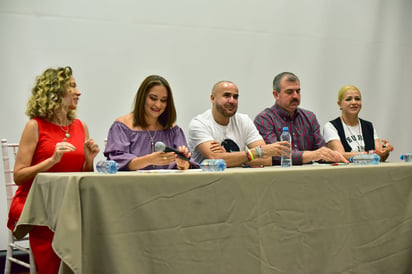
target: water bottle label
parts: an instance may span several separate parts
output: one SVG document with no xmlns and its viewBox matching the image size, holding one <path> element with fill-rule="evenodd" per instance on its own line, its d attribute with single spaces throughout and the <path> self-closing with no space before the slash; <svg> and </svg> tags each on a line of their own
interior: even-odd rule
<svg viewBox="0 0 412 274">
<path fill-rule="evenodd" d="M 290 167 L 292 166 L 292 162 L 291 153 L 287 156 L 283 155 L 281 157 L 281 167 Z M 281 142 L 282 141 L 286 141 L 290 143 L 291 145 L 291 136 L 289 133 L 288 127 L 283 127 L 283 131 L 280 137 Z"/>
<path fill-rule="evenodd" d="M 370 154 L 358 154 L 352 157 L 352 162 L 356 165 L 378 165 L 380 161 L 380 156 L 374 153 Z"/>
<path fill-rule="evenodd" d="M 225 161 L 222 159 L 206 159 L 201 162 L 200 166 L 203 172 L 204 171 L 223 171 L 225 170 L 227 166 Z"/>
<path fill-rule="evenodd" d="M 109 161 L 101 161 L 97 162 L 96 167 L 96 171 L 99 173 L 106 173 L 113 174 L 117 172 L 119 168 L 119 167 L 118 163 L 112 160 L 107 160 Z"/>
</svg>

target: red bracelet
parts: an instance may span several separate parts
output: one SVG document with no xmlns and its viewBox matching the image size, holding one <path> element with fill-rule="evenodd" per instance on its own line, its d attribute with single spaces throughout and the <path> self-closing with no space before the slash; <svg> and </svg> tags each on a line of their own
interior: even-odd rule
<svg viewBox="0 0 412 274">
<path fill-rule="evenodd" d="M 250 155 L 247 150 L 245 151 L 248 161 L 251 161 Z"/>
</svg>

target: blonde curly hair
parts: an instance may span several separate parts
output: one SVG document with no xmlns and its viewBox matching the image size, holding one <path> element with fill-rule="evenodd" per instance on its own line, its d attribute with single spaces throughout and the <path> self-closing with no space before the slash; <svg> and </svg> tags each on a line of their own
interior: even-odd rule
<svg viewBox="0 0 412 274">
<path fill-rule="evenodd" d="M 65 67 L 59 67 L 56 69 L 50 68 L 44 71 L 44 73 L 36 78 L 35 84 L 32 90 L 32 94 L 28 101 L 27 105 L 26 114 L 31 118 L 40 117 L 50 121 L 54 119 L 57 113 L 66 107 L 64 96 L 71 90 L 70 84 L 72 75 L 72 71 L 71 67 L 67 66 Z M 76 114 L 74 110 L 70 110 L 67 114 L 67 119 L 72 120 L 75 118 Z"/>
</svg>

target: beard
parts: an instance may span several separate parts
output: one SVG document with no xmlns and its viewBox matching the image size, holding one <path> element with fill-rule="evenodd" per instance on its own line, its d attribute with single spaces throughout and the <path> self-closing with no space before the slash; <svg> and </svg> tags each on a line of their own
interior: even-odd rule
<svg viewBox="0 0 412 274">
<path fill-rule="evenodd" d="M 232 103 L 231 106 L 233 106 L 233 112 L 228 111 L 223 105 L 217 104 L 216 105 L 216 109 L 219 113 L 225 117 L 230 117 L 234 115 L 237 111 L 237 107 L 235 107 Z"/>
</svg>

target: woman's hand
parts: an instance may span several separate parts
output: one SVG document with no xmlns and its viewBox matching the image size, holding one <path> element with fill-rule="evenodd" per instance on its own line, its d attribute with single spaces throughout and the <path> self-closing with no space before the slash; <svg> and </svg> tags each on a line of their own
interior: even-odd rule
<svg viewBox="0 0 412 274">
<path fill-rule="evenodd" d="M 384 139 L 381 140 L 382 146 L 381 144 L 382 149 L 388 151 L 388 152 L 392 152 L 394 149 L 394 147 L 389 143 L 390 142 Z"/>
<path fill-rule="evenodd" d="M 157 152 L 153 152 L 151 155 L 151 159 L 150 161 L 152 165 L 159 165 L 163 166 L 164 165 L 168 165 L 173 162 L 174 162 L 176 157 L 174 152 L 165 152 L 159 151 Z"/>
<path fill-rule="evenodd" d="M 189 168 L 190 168 L 190 162 L 186 160 L 179 158 L 178 155 L 175 154 L 175 161 L 178 169 L 181 170 L 185 170 Z M 176 149 L 180 152 L 187 158 L 191 158 L 191 154 L 189 150 L 186 146 L 180 146 Z"/>
<path fill-rule="evenodd" d="M 59 162 L 60 162 L 61 159 L 64 153 L 65 153 L 76 150 L 76 147 L 73 145 L 65 141 L 68 140 L 65 138 L 61 141 L 63 142 L 56 143 L 53 155 L 52 156 L 52 162 L 55 164 Z"/>
<path fill-rule="evenodd" d="M 395 149 L 394 148 L 387 140 L 383 139 L 381 141 L 381 146 L 376 148 L 376 155 L 377 153 L 380 157 L 382 162 L 386 161 L 390 153 L 391 152 Z"/>
<path fill-rule="evenodd" d="M 100 151 L 100 150 L 99 146 L 95 143 L 93 139 L 90 138 L 86 140 L 84 144 L 84 150 L 86 162 L 87 161 L 93 162 L 94 159 Z"/>
</svg>

